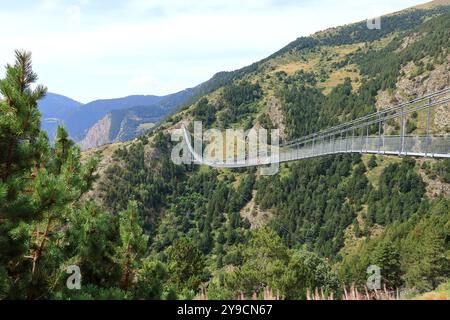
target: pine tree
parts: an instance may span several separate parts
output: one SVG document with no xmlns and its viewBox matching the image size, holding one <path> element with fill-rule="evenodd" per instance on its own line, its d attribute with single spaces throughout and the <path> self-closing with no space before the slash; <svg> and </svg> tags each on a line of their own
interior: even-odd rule
<svg viewBox="0 0 450 320">
<path fill-rule="evenodd" d="M 133 281 L 138 269 L 140 266 L 140 262 L 144 256 L 147 247 L 148 237 L 144 233 L 139 219 L 137 203 L 133 201 L 128 204 L 128 209 L 119 214 L 119 220 L 120 242 L 121 244 L 118 248 L 118 259 L 122 269 L 121 286 L 123 289 L 127 289 Z"/>
<path fill-rule="evenodd" d="M 93 174 L 96 166 L 96 160 L 92 159 L 82 166 L 80 150 L 67 139 L 67 133 L 61 127 L 58 131 L 58 139 L 56 147 L 52 149 L 45 133 L 40 131 L 40 115 L 37 102 L 46 94 L 46 88 L 39 85 L 32 89 L 32 85 L 38 78 L 32 69 L 31 56 L 29 52 L 16 51 L 16 61 L 14 65 L 6 65 L 6 78 L 0 81 L 0 92 L 4 99 L 0 103 L 0 150 L 7 150 L 0 155 L 0 297 L 33 299 L 48 297 L 51 284 L 49 280 L 59 268 L 63 257 L 61 241 L 64 236 L 62 229 L 65 223 L 65 215 L 69 206 L 75 204 L 90 187 L 95 178 Z"/>
<path fill-rule="evenodd" d="M 376 159 L 377 160 L 375 155 L 372 155 L 368 163 L 368 167 L 371 169 L 375 169 L 373 168 L 377 167 L 377 163 Z"/>
<path fill-rule="evenodd" d="M 0 81 L 0 92 L 4 99 L 0 103 L 0 150 L 3 150 L 0 154 L 0 195 L 3 199 L 0 205 L 0 219 L 7 219 L 24 220 L 33 218 L 33 208 L 31 195 L 22 193 L 28 179 L 34 173 L 33 169 L 36 165 L 36 150 L 42 147 L 49 149 L 44 136 L 39 136 L 40 117 L 37 107 L 37 101 L 46 94 L 46 88 L 38 86 L 34 90 L 30 87 L 37 79 L 37 75 L 31 70 L 31 57 L 29 53 L 16 51 L 16 64 L 6 66 L 6 78 Z"/>
<path fill-rule="evenodd" d="M 67 230 L 65 234 L 64 260 L 63 267 L 54 282 L 60 282 L 61 288 L 56 289 L 64 292 L 66 274 L 64 268 L 70 265 L 76 265 L 80 268 L 82 275 L 82 292 L 87 285 L 101 289 L 106 289 L 112 286 L 118 286 L 122 275 L 121 267 L 116 259 L 117 249 L 120 245 L 118 220 L 117 216 L 110 214 L 102 209 L 98 204 L 89 201 L 78 208 L 72 208 L 67 215 Z M 65 297 L 72 297 L 73 292 L 67 292 Z"/>
<path fill-rule="evenodd" d="M 66 130 L 62 126 L 58 126 L 57 131 L 57 133 L 55 139 L 55 160 L 54 158 L 55 165 L 58 169 L 67 158 L 72 147 L 73 147 L 74 143 L 69 138 L 69 136 Z"/>
<path fill-rule="evenodd" d="M 16 60 L 15 65 L 6 65 L 6 78 L 0 81 L 0 92 L 4 99 L 0 103 L 0 158 L 0 272 L 3 279 L 0 283 L 6 283 L 2 286 L 10 290 L 2 289 L 9 292 L 14 283 L 16 288 L 22 285 L 22 281 L 30 281 L 29 274 L 26 276 L 22 274 L 23 269 L 27 269 L 28 261 L 24 263 L 24 257 L 27 252 L 26 240 L 31 232 L 29 222 L 40 219 L 39 204 L 34 197 L 35 193 L 30 182 L 38 176 L 39 164 L 37 155 L 41 153 L 46 154 L 49 148 L 48 141 L 44 135 L 39 135 L 40 117 L 37 107 L 37 101 L 46 94 L 46 88 L 38 85 L 34 90 L 30 86 L 37 80 L 37 76 L 32 70 L 30 53 L 15 51 Z M 4 295 L 9 296 L 5 291 Z"/>
<path fill-rule="evenodd" d="M 389 243 L 380 243 L 374 252 L 372 260 L 374 265 L 377 265 L 381 270 L 381 275 L 383 282 L 386 286 L 388 288 L 393 290 L 398 288 L 402 285 L 400 255 L 398 250 L 393 244 Z"/>
<path fill-rule="evenodd" d="M 440 283 L 447 281 L 450 274 L 450 260 L 447 255 L 447 250 L 444 237 L 438 234 L 437 230 L 431 229 L 425 230 L 419 242 L 414 242 L 411 249 L 412 255 L 410 264 L 406 276 L 406 283 L 410 286 L 422 290 L 427 291 L 435 289 Z"/>
<path fill-rule="evenodd" d="M 168 280 L 181 290 L 185 289 L 192 290 L 197 290 L 201 282 L 201 277 L 204 267 L 204 257 L 197 244 L 187 238 L 181 238 L 174 242 L 174 243 L 168 250 L 168 263 L 170 278 Z"/>
<path fill-rule="evenodd" d="M 227 276 L 226 281 L 227 285 L 235 292 L 243 292 L 248 295 L 267 286 L 274 290 L 281 290 L 283 286 L 283 279 L 289 259 L 288 249 L 276 232 L 269 228 L 265 227 L 255 232 L 252 239 L 241 249 L 243 257 L 243 263 L 231 273 Z"/>
<path fill-rule="evenodd" d="M 138 299 L 145 299 L 156 300 L 164 298 L 164 293 L 168 291 L 166 287 L 168 276 L 167 266 L 161 262 L 157 260 L 151 258 L 147 258 L 143 260 L 142 266 L 138 274 L 138 280 L 135 286 L 134 291 L 134 297 Z M 176 299 L 176 295 L 172 297 L 167 297 L 170 299 Z"/>
</svg>

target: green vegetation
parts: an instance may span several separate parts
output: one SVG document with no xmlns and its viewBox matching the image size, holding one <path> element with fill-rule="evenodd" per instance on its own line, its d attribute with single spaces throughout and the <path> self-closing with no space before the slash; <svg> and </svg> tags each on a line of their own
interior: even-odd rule
<svg viewBox="0 0 450 320">
<path fill-rule="evenodd" d="M 398 287 L 404 280 L 406 287 L 423 291 L 435 289 L 438 284 L 447 280 L 450 274 L 450 260 L 448 256 L 449 248 L 447 241 L 449 234 L 448 224 L 450 211 L 450 201 L 446 199 L 439 199 L 432 203 L 424 203 L 414 216 L 403 223 L 389 225 L 382 235 L 367 239 L 361 243 L 350 252 L 346 253 L 338 266 L 341 278 L 350 281 L 358 279 L 361 284 L 366 280 L 361 276 L 369 264 L 375 264 L 380 263 L 380 253 L 383 263 L 389 265 L 382 274 L 389 279 L 387 283 Z"/>
<path fill-rule="evenodd" d="M 148 238 L 143 232 L 136 202 L 130 202 L 124 210 L 115 215 L 105 212 L 98 204 L 80 199 L 90 190 L 95 178 L 96 158 L 81 164 L 81 152 L 68 138 L 68 134 L 62 127 L 58 128 L 54 147 L 50 146 L 47 136 L 39 129 L 40 117 L 36 102 L 46 94 L 46 88 L 39 86 L 32 90 L 32 84 L 38 79 L 31 67 L 30 53 L 17 51 L 15 64 L 7 66 L 6 78 L 0 81 L 0 91 L 4 99 L 1 103 L 0 142 L 2 150 L 8 150 L 0 156 L 0 299 L 120 299 L 137 297 L 160 298 L 171 289 L 161 282 L 134 281 L 138 275 L 144 280 L 157 275 L 163 276 L 167 273 L 164 266 L 146 255 Z M 77 265 L 82 271 L 83 290 L 69 290 L 66 286 L 68 266 Z"/>
<path fill-rule="evenodd" d="M 250 116 L 256 112 L 256 103 L 262 98 L 262 91 L 260 86 L 258 83 L 254 84 L 248 83 L 246 80 L 235 84 L 231 84 L 224 87 L 223 91 L 220 95 L 220 99 L 218 103 L 210 103 L 207 98 L 202 98 L 197 102 L 193 111 L 193 115 L 198 121 L 202 121 L 204 126 L 210 127 L 215 123 L 221 128 L 227 128 L 232 124 L 238 123 L 245 118 Z M 251 127 L 252 119 L 247 122 L 247 127 Z"/>
<path fill-rule="evenodd" d="M 442 182 L 446 183 L 450 183 L 450 159 L 445 159 L 445 160 L 434 163 L 436 164 L 431 165 L 427 162 L 423 162 L 422 169 L 424 170 L 428 177 L 434 180 L 438 179 Z"/>
<path fill-rule="evenodd" d="M 434 60 L 436 64 L 441 63 L 448 55 L 448 49 L 450 46 L 450 14 L 447 13 L 428 21 L 419 26 L 411 32 L 403 33 L 393 39 L 387 46 L 380 50 L 361 50 L 354 55 L 349 56 L 350 62 L 356 63 L 359 67 L 362 74 L 375 81 L 381 90 L 394 89 L 402 67 L 409 62 L 413 62 L 419 65 L 424 57 L 428 57 Z M 412 36 L 415 32 L 426 35 L 399 52 L 398 51 L 405 37 Z"/>
<path fill-rule="evenodd" d="M 45 95 L 45 87 L 31 88 L 37 78 L 31 69 L 29 53 L 17 52 L 15 64 L 7 67 L 6 79 L 0 81 L 0 149 L 7 151 L 0 154 L 0 298 L 39 299 L 192 299 L 205 287 L 210 299 L 231 299 L 242 293 L 246 296 L 259 295 L 268 287 L 288 299 L 305 299 L 307 290 L 323 289 L 325 293 L 339 295 L 343 283 L 363 286 L 367 279 L 366 268 L 372 264 L 380 266 L 383 284 L 389 289 L 404 288 L 420 291 L 431 290 L 448 281 L 450 274 L 450 200 L 444 197 L 429 198 L 422 175 L 443 184 L 450 181 L 450 161 L 424 162 L 420 167 L 412 157 L 394 161 L 372 157 L 363 160 L 360 155 L 336 155 L 286 164 L 281 168 L 282 174 L 270 177 L 259 176 L 255 169 L 220 170 L 190 165 L 174 165 L 170 159 L 172 142 L 164 124 L 133 142 L 117 149 L 95 188 L 94 202 L 88 195 L 95 181 L 97 158 L 82 162 L 79 148 L 73 145 L 63 127 L 58 129 L 55 145 L 51 146 L 45 134 L 39 130 L 40 118 L 36 102 Z M 418 62 L 427 56 L 433 66 L 448 57 L 449 13 L 426 19 L 447 9 L 440 9 L 412 11 L 387 17 L 381 31 L 370 31 L 361 24 L 346 26 L 325 34 L 299 39 L 267 60 L 297 51 L 318 49 L 324 45 L 339 45 L 366 42 L 362 49 L 345 57 L 335 68 L 354 64 L 360 69 L 361 79 L 356 87 L 349 77 L 328 91 L 321 89 L 320 84 L 328 75 L 326 70 L 268 73 L 264 61 L 234 72 L 217 74 L 210 82 L 204 84 L 185 115 L 203 121 L 205 128 L 241 126 L 248 129 L 257 122 L 269 129 L 281 124 L 262 104 L 271 94 L 281 102 L 285 132 L 289 140 L 373 112 L 379 90 L 394 90 L 403 66 L 412 61 Z M 68 266 L 79 266 L 82 273 L 82 290 L 69 290 L 66 285 Z M 257 226 L 241 212 L 248 203 L 254 205 L 251 216 L 270 211 L 272 219 L 264 226 Z M 401 36 L 409 36 L 420 33 L 418 41 L 401 50 Z M 373 42 L 389 35 L 393 40 L 376 49 Z M 408 133 L 416 129 L 417 119 L 413 116 L 408 125 Z M 175 114 L 170 120 L 175 122 L 181 118 Z M 119 122 L 115 121 L 113 127 L 117 132 Z M 423 72 L 433 67 L 423 65 Z"/>
</svg>

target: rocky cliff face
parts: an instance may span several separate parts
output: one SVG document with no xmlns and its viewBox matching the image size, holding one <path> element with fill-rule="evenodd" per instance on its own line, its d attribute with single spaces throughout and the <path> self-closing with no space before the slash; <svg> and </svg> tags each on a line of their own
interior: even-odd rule
<svg viewBox="0 0 450 320">
<path fill-rule="evenodd" d="M 89 129 L 85 137 L 79 144 L 82 150 L 86 150 L 112 142 L 109 139 L 112 120 L 111 114 L 108 114 L 94 125 L 94 126 Z"/>
</svg>

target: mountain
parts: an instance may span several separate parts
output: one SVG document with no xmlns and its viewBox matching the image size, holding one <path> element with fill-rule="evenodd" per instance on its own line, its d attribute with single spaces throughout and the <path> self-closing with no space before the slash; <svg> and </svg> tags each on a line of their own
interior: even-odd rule
<svg viewBox="0 0 450 320">
<path fill-rule="evenodd" d="M 187 89 L 180 92 L 163 97 L 152 105 L 136 105 L 130 108 L 117 108 L 108 113 L 89 128 L 83 138 L 79 143 L 82 149 L 84 150 L 103 145 L 109 143 L 134 139 L 135 137 L 152 128 L 162 120 L 166 116 L 189 99 L 196 90 L 197 89 Z M 94 108 L 100 106 L 95 103 L 89 107 Z M 69 125 L 69 131 L 73 132 L 76 130 L 71 130 Z M 109 107 L 111 105 L 104 104 Z"/>
<path fill-rule="evenodd" d="M 58 126 L 65 123 L 65 119 L 72 114 L 77 111 L 78 108 L 82 106 L 82 103 L 61 95 L 49 92 L 43 99 L 39 101 L 39 109 L 42 115 L 41 123 L 41 127 L 47 132 L 51 140 L 53 140 Z"/>
<path fill-rule="evenodd" d="M 113 110 L 117 110 L 129 108 L 135 106 L 140 106 L 144 105 L 148 106 L 152 106 L 158 103 L 163 97 L 149 95 L 149 96 L 132 95 L 127 97 L 115 99 L 97 100 L 81 106 L 76 112 L 71 114 L 67 119 L 66 124 L 68 130 L 72 138 L 79 142 L 83 138 L 89 128 L 90 128 L 97 122 Z"/>
<path fill-rule="evenodd" d="M 200 283 L 206 287 L 210 299 L 232 299 L 239 291 L 249 296 L 264 284 L 289 299 L 305 299 L 307 290 L 322 288 L 326 293 L 342 294 L 342 283 L 364 286 L 367 280 L 367 266 L 376 265 L 382 269 L 382 280 L 388 289 L 420 293 L 435 288 L 449 279 L 450 249 L 448 224 L 450 211 L 450 161 L 423 159 L 350 155 L 336 155 L 282 164 L 279 176 L 262 177 L 252 169 L 214 169 L 207 167 L 173 165 L 170 159 L 171 147 L 170 130 L 187 121 L 202 120 L 205 129 L 248 128 L 255 126 L 279 128 L 283 139 L 293 139 L 422 95 L 450 86 L 450 1 L 440 0 L 382 17 L 382 30 L 368 30 L 365 21 L 323 31 L 294 41 L 267 58 L 239 70 L 218 73 L 189 97 L 183 109 L 166 119 L 153 131 L 131 142 L 110 145 L 85 154 L 101 154 L 100 179 L 88 197 L 99 201 L 109 211 L 115 213 L 125 209 L 130 199 L 137 201 L 145 230 L 150 237 L 149 252 L 172 271 L 166 285 L 174 285 L 181 297 L 193 298 L 187 292 L 196 292 Z M 450 113 L 448 108 L 440 108 L 433 116 L 432 130 L 437 134 L 449 134 Z M 419 134 L 423 130 L 425 115 L 420 114 L 408 120 L 408 132 Z M 175 267 L 185 262 L 197 267 L 190 269 L 188 277 Z M 398 134 L 398 125 L 389 123 L 388 134 Z M 203 264 L 194 264 L 192 256 Z M 178 261 L 179 254 L 183 256 L 183 262 Z"/>
<path fill-rule="evenodd" d="M 39 108 L 42 114 L 43 118 L 62 118 L 66 117 L 67 113 L 70 113 L 76 110 L 77 108 L 82 106 L 82 103 L 61 95 L 49 92 L 43 99 L 39 101 Z"/>
<path fill-rule="evenodd" d="M 193 88 L 164 96 L 142 95 L 134 95 L 116 99 L 97 100 L 86 104 L 81 103 L 64 96 L 52 93 L 48 93 L 46 97 L 39 102 L 39 108 L 42 114 L 42 127 L 53 141 L 58 125 L 64 125 L 68 131 L 71 138 L 81 145 L 83 149 L 87 149 L 112 142 L 131 140 L 144 131 L 150 129 L 177 108 L 185 104 L 199 88 Z"/>
<path fill-rule="evenodd" d="M 165 97 L 136 95 L 117 99 L 97 100 L 87 104 L 83 104 L 67 97 L 53 93 L 47 93 L 46 97 L 39 102 L 39 109 L 42 114 L 42 127 L 49 135 L 52 141 L 58 125 L 64 125 L 68 131 L 72 139 L 76 141 L 81 140 L 88 129 L 112 110 L 124 109 L 140 105 L 153 106 Z"/>
</svg>

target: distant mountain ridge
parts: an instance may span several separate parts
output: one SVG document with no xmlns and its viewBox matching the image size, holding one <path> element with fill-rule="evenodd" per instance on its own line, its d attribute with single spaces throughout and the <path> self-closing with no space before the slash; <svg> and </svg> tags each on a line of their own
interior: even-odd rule
<svg viewBox="0 0 450 320">
<path fill-rule="evenodd" d="M 133 95 L 121 98 L 96 100 L 86 104 L 81 103 L 65 96 L 49 92 L 39 103 L 39 108 L 42 115 L 42 122 L 41 126 L 48 134 L 52 141 L 56 134 L 56 130 L 59 125 L 64 125 L 67 129 L 71 138 L 81 145 L 84 150 L 107 143 L 133 139 L 141 132 L 151 128 L 162 120 L 165 116 L 184 104 L 196 92 L 197 88 L 191 88 L 167 96 L 145 95 Z"/>
<path fill-rule="evenodd" d="M 88 149 L 109 143 L 131 140 L 146 131 L 152 128 L 156 125 L 165 117 L 180 107 L 196 92 L 196 88 L 184 90 L 180 92 L 163 97 L 156 103 L 150 106 L 146 105 L 136 105 L 132 107 L 112 110 L 88 129 L 80 143 L 83 150 Z"/>
<path fill-rule="evenodd" d="M 94 101 L 81 106 L 77 111 L 67 118 L 66 126 L 73 139 L 77 141 L 82 140 L 88 130 L 98 121 L 111 111 L 116 110 L 124 109 L 139 105 L 142 106 L 154 106 L 164 97 L 149 95 L 150 96 L 142 95 L 133 95 L 121 98 L 100 100 Z"/>
<path fill-rule="evenodd" d="M 39 108 L 42 115 L 41 125 L 42 129 L 47 132 L 51 140 L 53 140 L 56 133 L 56 130 L 59 125 L 64 124 L 64 120 L 75 112 L 75 111 L 84 104 L 59 94 L 52 93 L 48 93 L 39 103 Z"/>
</svg>

